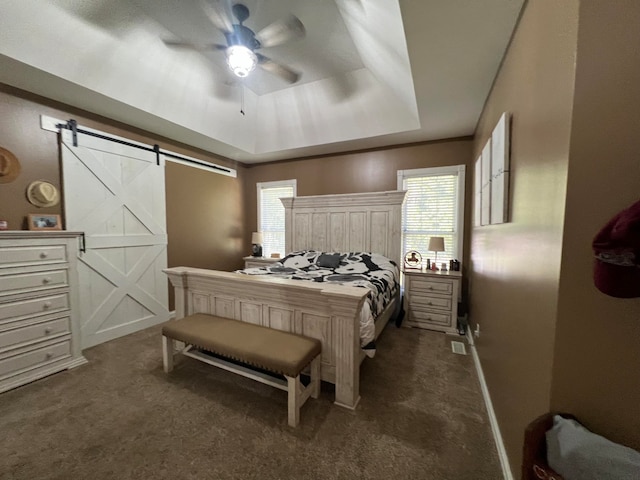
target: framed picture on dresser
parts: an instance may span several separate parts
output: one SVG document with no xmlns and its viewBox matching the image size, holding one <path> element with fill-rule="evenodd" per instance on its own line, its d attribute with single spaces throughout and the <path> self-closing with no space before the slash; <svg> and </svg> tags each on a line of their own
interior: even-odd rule
<svg viewBox="0 0 640 480">
<path fill-rule="evenodd" d="M 56 214 L 28 214 L 28 230 L 62 230 L 61 219 L 60 215 Z"/>
</svg>

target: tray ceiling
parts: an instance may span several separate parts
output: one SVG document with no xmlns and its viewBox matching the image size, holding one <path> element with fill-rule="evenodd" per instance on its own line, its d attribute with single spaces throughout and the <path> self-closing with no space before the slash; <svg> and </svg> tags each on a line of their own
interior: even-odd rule
<svg viewBox="0 0 640 480">
<path fill-rule="evenodd" d="M 292 12 L 306 25 L 307 37 L 280 46 L 261 49 L 262 53 L 303 73 L 301 79 L 292 86 L 260 69 L 242 81 L 227 71 L 223 52 L 199 52 L 167 47 L 162 39 L 174 39 L 197 43 L 224 43 L 224 36 L 212 26 L 198 0 L 23 0 L 3 4 L 0 20 L 0 81 L 232 159 L 249 163 L 472 135 L 522 6 L 522 0 L 424 0 L 420 1 L 368 0 L 242 0 L 252 14 L 244 24 L 256 31 Z"/>
</svg>

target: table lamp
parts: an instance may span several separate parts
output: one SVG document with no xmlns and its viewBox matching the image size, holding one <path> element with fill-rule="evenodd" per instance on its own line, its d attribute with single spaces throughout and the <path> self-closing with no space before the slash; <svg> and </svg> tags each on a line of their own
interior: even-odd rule
<svg viewBox="0 0 640 480">
<path fill-rule="evenodd" d="M 263 236 L 262 232 L 252 232 L 252 256 L 257 257 L 262 257 L 263 251 L 262 253 Z"/>
<path fill-rule="evenodd" d="M 428 250 L 433 251 L 434 251 L 435 255 L 435 259 L 434 262 L 437 266 L 437 252 L 441 252 L 445 251 L 444 242 L 444 237 L 430 237 L 428 248 Z"/>
</svg>

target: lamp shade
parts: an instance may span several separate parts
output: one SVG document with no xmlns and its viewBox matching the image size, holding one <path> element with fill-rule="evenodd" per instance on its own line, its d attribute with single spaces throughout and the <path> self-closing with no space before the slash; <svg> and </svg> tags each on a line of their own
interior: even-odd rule
<svg viewBox="0 0 640 480">
<path fill-rule="evenodd" d="M 444 237 L 430 237 L 428 248 L 428 250 L 436 252 L 440 252 L 445 251 L 444 241 Z"/>
<path fill-rule="evenodd" d="M 252 238 L 251 243 L 253 244 L 262 245 L 263 243 L 263 236 L 262 232 L 253 232 L 252 234 Z"/>
</svg>

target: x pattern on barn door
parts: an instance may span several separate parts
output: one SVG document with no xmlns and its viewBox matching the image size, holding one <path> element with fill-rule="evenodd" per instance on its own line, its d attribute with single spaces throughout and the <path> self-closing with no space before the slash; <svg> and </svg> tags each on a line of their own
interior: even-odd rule
<svg viewBox="0 0 640 480">
<path fill-rule="evenodd" d="M 86 251 L 80 255 L 79 269 L 80 285 L 80 311 L 83 349 L 168 320 L 167 297 L 168 293 L 166 276 L 162 271 L 166 266 L 166 246 L 167 242 L 165 210 L 164 167 L 163 161 L 158 165 L 155 153 L 77 133 L 78 146 L 74 146 L 71 132 L 62 130 L 63 179 L 65 194 L 65 216 L 67 229 L 85 232 Z"/>
</svg>

